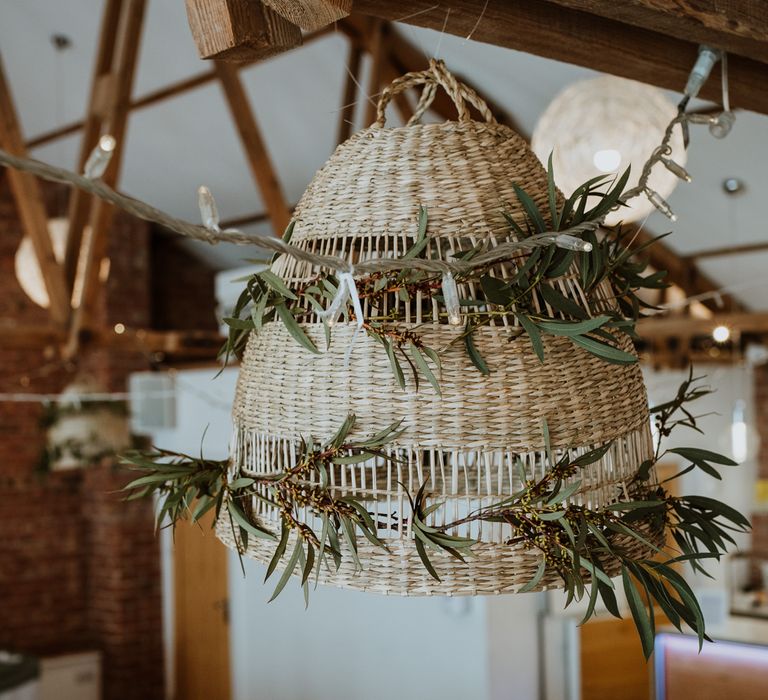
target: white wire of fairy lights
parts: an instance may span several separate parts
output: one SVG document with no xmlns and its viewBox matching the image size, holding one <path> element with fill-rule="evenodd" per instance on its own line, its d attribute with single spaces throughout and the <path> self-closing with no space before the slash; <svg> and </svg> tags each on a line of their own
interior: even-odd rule
<svg viewBox="0 0 768 700">
<path fill-rule="evenodd" d="M 237 229 L 221 229 L 218 212 L 213 195 L 206 186 L 198 190 L 198 201 L 203 225 L 198 225 L 173 217 L 151 205 L 115 191 L 99 179 L 106 169 L 116 145 L 114 137 L 103 135 L 88 159 L 83 175 L 33 159 L 13 155 L 0 148 L 0 165 L 31 173 L 41 178 L 79 188 L 139 218 L 152 222 L 181 235 L 212 244 L 225 242 L 242 245 L 254 245 L 344 275 L 338 294 L 342 300 L 332 299 L 328 312 L 348 299 L 360 305 L 354 281 L 354 274 L 416 270 L 441 274 L 445 296 L 452 300 L 448 315 L 451 322 L 458 325 L 461 321 L 456 302 L 454 275 L 467 273 L 507 259 L 518 251 L 553 245 L 566 249 L 590 252 L 593 246 L 577 237 L 585 232 L 597 230 L 603 223 L 604 217 L 583 223 L 565 230 L 543 232 L 518 241 L 506 241 L 475 256 L 470 261 L 458 260 L 373 258 L 353 264 L 340 257 L 311 253 L 271 235 L 243 232 Z M 690 75 L 676 116 L 668 125 L 661 143 L 650 155 L 644 166 L 637 186 L 624 194 L 623 201 L 645 194 L 657 209 L 674 221 L 675 215 L 665 200 L 647 185 L 652 168 L 661 163 L 682 180 L 691 181 L 687 171 L 669 158 L 671 153 L 670 138 L 678 124 L 684 132 L 684 142 L 687 148 L 689 124 L 708 124 L 713 135 L 721 139 L 729 132 L 735 118 L 729 107 L 726 56 L 718 51 L 702 45 Z M 718 59 L 722 60 L 723 111 L 716 115 L 689 114 L 685 112 L 688 102 L 697 95 Z"/>
</svg>

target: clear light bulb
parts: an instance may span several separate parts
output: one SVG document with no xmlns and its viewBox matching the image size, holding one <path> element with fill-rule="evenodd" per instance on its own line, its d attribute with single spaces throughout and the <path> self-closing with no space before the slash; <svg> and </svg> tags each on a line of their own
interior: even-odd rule
<svg viewBox="0 0 768 700">
<path fill-rule="evenodd" d="M 203 225 L 207 229 L 214 231 L 219 231 L 219 214 L 215 200 L 210 190 L 205 186 L 198 187 L 198 204 Z"/>
<path fill-rule="evenodd" d="M 111 159 L 116 146 L 116 141 L 114 137 L 110 135 L 102 135 L 96 146 L 91 152 L 84 166 L 84 175 L 90 179 L 98 179 L 103 175 L 107 168 Z"/>
<path fill-rule="evenodd" d="M 671 159 L 662 156 L 661 161 L 667 169 L 683 181 L 690 183 L 692 179 L 689 173 L 680 165 Z"/>
<path fill-rule="evenodd" d="M 446 310 L 448 317 L 449 325 L 457 326 L 462 324 L 462 319 L 460 311 L 460 304 L 457 285 L 455 280 L 451 272 L 447 272 L 443 274 L 441 283 Z"/>
<path fill-rule="evenodd" d="M 654 206 L 658 210 L 666 216 L 672 221 L 677 221 L 677 217 L 665 199 L 654 190 L 648 188 L 646 190 L 646 194 L 649 200 Z"/>
<path fill-rule="evenodd" d="M 554 243 L 560 248 L 576 251 L 585 252 L 591 252 L 593 248 L 592 243 L 567 234 L 559 234 L 554 237 Z"/>
</svg>

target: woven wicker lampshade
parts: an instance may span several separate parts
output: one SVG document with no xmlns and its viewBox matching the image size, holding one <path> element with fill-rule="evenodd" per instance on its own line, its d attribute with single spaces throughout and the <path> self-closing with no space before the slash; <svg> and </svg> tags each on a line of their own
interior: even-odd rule
<svg viewBox="0 0 768 700">
<path fill-rule="evenodd" d="M 661 140 L 668 123 L 676 116 L 677 108 L 655 87 L 613 76 L 602 76 L 572 84 L 556 96 L 539 119 L 532 137 L 532 148 L 541 161 L 546 163 L 551 153 L 559 187 L 567 195 L 590 178 L 606 173 L 620 172 L 631 166 L 629 188 L 636 186 L 646 159 Z M 627 206 L 609 214 L 605 222 L 610 225 L 640 220 L 653 211 L 655 206 L 644 196 L 633 199 Z M 679 181 L 678 177 L 664 167 L 656 167 L 651 174 L 648 185 L 666 200 Z M 676 131 L 672 138 L 670 159 L 683 166 L 687 157 L 680 132 Z"/>
<path fill-rule="evenodd" d="M 402 419 L 404 431 L 388 449 L 399 461 L 376 458 L 354 465 L 337 465 L 328 477 L 335 495 L 351 495 L 382 521 L 399 520 L 399 529 L 380 529 L 389 551 L 358 540 L 362 572 L 346 557 L 338 570 L 320 568 L 320 581 L 338 586 L 394 594 L 482 594 L 515 591 L 531 579 L 541 560 L 538 552 L 510 542 L 512 530 L 506 523 L 478 523 L 456 527 L 453 533 L 479 539 L 465 564 L 440 551 L 431 555 L 442 581 L 431 578 L 420 561 L 409 528 L 408 493 L 414 494 L 425 481 L 432 501 L 446 504 L 435 517 L 451 522 L 478 508 L 493 504 L 521 487 L 519 463 L 530 478 L 539 478 L 548 467 L 543 422 L 549 426 L 553 450 L 587 451 L 613 440 L 607 454 L 580 474 L 582 485 L 571 501 L 594 507 L 613 502 L 652 450 L 645 390 L 639 366 L 607 364 L 560 337 L 546 337 L 546 362 L 539 361 L 529 341 L 511 321 L 477 330 L 474 342 L 492 366 L 490 375 L 480 374 L 456 339 L 463 329 L 421 317 L 434 301 L 417 296 L 405 302 L 392 294 L 383 313 L 397 311 L 402 329 L 418 328 L 428 346 L 442 350 L 441 397 L 424 381 L 418 391 L 410 380 L 403 391 L 395 381 L 387 355 L 373 338 L 361 333 L 345 365 L 345 356 L 354 331 L 353 323 L 336 323 L 326 351 L 323 323 L 315 316 L 301 326 L 323 352 L 317 356 L 298 345 L 281 322 L 268 323 L 249 338 L 237 385 L 231 453 L 231 475 L 263 474 L 285 469 L 295 461 L 302 437 L 329 438 L 351 411 L 358 418 L 353 434 L 363 438 Z M 432 62 L 429 70 L 403 76 L 382 93 L 376 122 L 340 145 L 309 186 L 295 210 L 292 243 L 313 252 L 341 256 L 354 263 L 375 257 L 400 257 L 414 242 L 420 205 L 429 211 L 427 258 L 443 258 L 487 240 L 492 245 L 513 237 L 501 214 L 502 208 L 522 224 L 525 217 L 512 185 L 522 186 L 545 211 L 548 177 L 534 153 L 516 132 L 497 123 L 479 96 L 447 72 L 441 62 Z M 402 129 L 385 127 L 385 108 L 394 95 L 412 86 L 425 86 L 414 119 Z M 438 89 L 445 89 L 457 107 L 458 121 L 424 125 L 417 123 Z M 272 268 L 290 287 L 310 282 L 321 270 L 284 256 Z M 251 537 L 244 554 L 268 563 L 276 544 Z M 559 292 L 583 307 L 587 303 L 575 277 L 562 277 L 558 283 Z M 257 500 L 252 511 L 268 528 L 279 528 L 279 512 Z M 218 536 L 229 545 L 237 546 L 229 524 L 219 523 Z M 548 571 L 537 587 L 557 586 L 558 576 Z M 494 275 L 506 278 L 514 268 L 510 263 L 494 267 Z M 316 528 L 313 514 L 304 508 L 300 516 Z M 475 106 L 484 121 L 472 120 L 469 105 Z M 630 339 L 623 338 L 622 349 L 632 351 Z M 461 296 L 472 297 L 473 289 L 464 287 Z M 606 305 L 610 292 L 601 290 Z M 628 551 L 639 546 L 627 541 Z"/>
</svg>

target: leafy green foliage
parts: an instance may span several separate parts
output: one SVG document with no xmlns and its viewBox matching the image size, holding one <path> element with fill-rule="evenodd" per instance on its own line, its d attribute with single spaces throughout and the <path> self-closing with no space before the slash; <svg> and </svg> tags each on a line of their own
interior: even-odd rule
<svg viewBox="0 0 768 700">
<path fill-rule="evenodd" d="M 652 479 L 654 464 L 668 453 L 659 449 L 651 460 L 639 466 L 635 479 L 617 492 L 614 501 L 598 509 L 580 505 L 581 471 L 602 459 L 612 447 L 610 442 L 586 451 L 564 450 L 555 455 L 550 443 L 547 421 L 542 422 L 542 432 L 550 466 L 540 480 L 531 480 L 520 466 L 520 489 L 490 506 L 477 510 L 452 523 L 438 517 L 444 503 L 431 499 L 426 481 L 410 499 L 411 515 L 409 521 L 413 544 L 428 575 L 440 581 L 439 565 L 430 553 L 439 552 L 464 563 L 477 541 L 453 533 L 472 522 L 507 523 L 513 534 L 508 543 L 538 550 L 541 556 L 536 571 L 518 592 L 533 590 L 559 576 L 569 602 L 587 598 L 584 622 L 593 615 L 599 599 L 610 613 L 620 617 L 612 576 L 618 572 L 646 657 L 653 651 L 654 605 L 661 609 L 676 628 L 690 627 L 702 642 L 707 639 L 700 607 L 690 587 L 673 565 L 684 563 L 705 574 L 704 562 L 719 558 L 733 542 L 733 533 L 747 531 L 750 522 L 736 510 L 712 498 L 694 495 L 674 497 Z M 211 510 L 228 520 L 243 553 L 251 537 L 275 540 L 276 546 L 265 576 L 269 579 L 282 569 L 271 598 L 277 597 L 294 574 L 307 595 L 312 573 L 317 583 L 322 566 L 338 569 L 348 556 L 357 568 L 365 566 L 359 554 L 359 536 L 386 550 L 386 532 L 400 533 L 409 525 L 395 515 L 384 521 L 353 498 L 335 496 L 329 486 L 329 472 L 336 465 L 354 465 L 374 458 L 394 460 L 386 446 L 401 434 L 398 423 L 366 438 L 351 440 L 356 418 L 350 414 L 332 437 L 324 442 L 302 441 L 295 465 L 281 472 L 227 478 L 227 463 L 158 450 L 148 454 L 130 453 L 124 458 L 129 467 L 143 473 L 126 487 L 132 499 L 159 493 L 158 524 L 188 518 L 195 522 Z M 652 409 L 660 434 L 667 436 L 676 424 L 696 428 L 696 417 L 686 405 L 706 394 L 691 373 L 673 400 Z M 696 467 L 714 477 L 715 466 L 732 466 L 731 459 L 699 448 L 676 447 L 667 451 L 691 462 L 678 476 Z M 280 532 L 272 532 L 254 516 L 251 505 L 254 498 L 266 502 L 280 513 Z M 307 507 L 322 524 L 319 533 L 298 517 L 298 506 Z M 675 548 L 655 544 L 667 528 L 671 533 Z"/>
</svg>

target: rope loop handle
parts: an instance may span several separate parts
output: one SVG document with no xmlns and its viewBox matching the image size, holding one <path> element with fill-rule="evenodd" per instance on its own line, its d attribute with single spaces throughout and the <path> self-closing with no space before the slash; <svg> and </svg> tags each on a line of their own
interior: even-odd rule
<svg viewBox="0 0 768 700">
<path fill-rule="evenodd" d="M 443 60 L 430 59 L 428 70 L 408 73 L 396 79 L 383 90 L 377 105 L 376 127 L 384 127 L 386 119 L 386 107 L 395 96 L 409 88 L 424 85 L 417 107 L 406 125 L 410 126 L 418 122 L 433 102 L 438 87 L 442 87 L 457 108 L 459 122 L 471 122 L 470 105 L 478 110 L 487 123 L 496 124 L 496 120 L 487 104 L 472 88 L 461 82 L 447 69 Z"/>
</svg>

